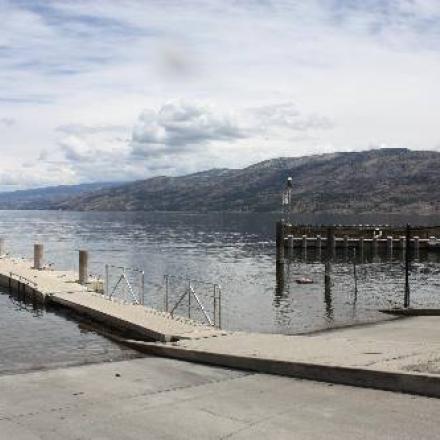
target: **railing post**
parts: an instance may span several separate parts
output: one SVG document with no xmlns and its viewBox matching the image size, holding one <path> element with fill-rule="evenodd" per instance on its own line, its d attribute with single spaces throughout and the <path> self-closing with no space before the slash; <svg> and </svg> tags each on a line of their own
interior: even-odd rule
<svg viewBox="0 0 440 440">
<path fill-rule="evenodd" d="M 5 240 L 4 238 L 0 238 L 0 256 L 4 255 L 5 253 Z"/>
<path fill-rule="evenodd" d="M 143 270 L 141 273 L 141 304 L 144 305 L 145 303 L 145 273 Z"/>
<path fill-rule="evenodd" d="M 43 260 L 44 248 L 42 244 L 34 244 L 34 269 L 41 270 L 43 267 Z"/>
<path fill-rule="evenodd" d="M 108 298 L 109 296 L 109 265 L 107 264 L 105 264 L 105 293 Z"/>
<path fill-rule="evenodd" d="M 164 306 L 165 312 L 168 312 L 169 310 L 169 276 L 167 275 L 165 275 L 165 289 Z"/>
<path fill-rule="evenodd" d="M 191 280 L 189 280 L 188 283 L 188 317 L 191 318 L 191 285 Z"/>
<path fill-rule="evenodd" d="M 216 286 L 214 283 L 213 288 L 213 317 L 214 327 L 216 327 L 217 323 L 217 299 Z"/>
<path fill-rule="evenodd" d="M 405 264 L 405 283 L 404 304 L 404 308 L 408 308 L 410 305 L 410 290 L 409 281 L 410 259 L 410 226 L 411 225 L 407 224 L 406 229 L 406 241 Z"/>
<path fill-rule="evenodd" d="M 221 288 L 222 287 L 218 286 L 218 326 L 221 330 L 222 326 L 222 293 Z"/>
<path fill-rule="evenodd" d="M 79 284 L 84 285 L 88 283 L 88 252 L 84 250 L 79 250 Z"/>
</svg>

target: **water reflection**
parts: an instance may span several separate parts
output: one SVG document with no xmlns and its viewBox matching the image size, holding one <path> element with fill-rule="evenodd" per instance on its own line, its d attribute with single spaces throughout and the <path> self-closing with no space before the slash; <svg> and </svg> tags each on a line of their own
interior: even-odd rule
<svg viewBox="0 0 440 440">
<path fill-rule="evenodd" d="M 94 362 L 112 361 L 139 357 L 139 353 L 114 343 L 97 334 L 86 322 L 79 322 L 61 311 L 45 307 L 33 301 L 31 296 L 16 295 L 0 289 L 0 374 L 12 373 L 63 366 L 77 365 Z"/>
</svg>

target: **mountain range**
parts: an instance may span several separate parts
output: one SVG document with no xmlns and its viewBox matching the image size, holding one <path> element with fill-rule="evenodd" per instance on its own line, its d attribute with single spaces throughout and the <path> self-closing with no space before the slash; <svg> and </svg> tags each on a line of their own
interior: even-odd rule
<svg viewBox="0 0 440 440">
<path fill-rule="evenodd" d="M 161 176 L 122 184 L 112 183 L 87 185 L 51 188 L 0 194 L 0 207 L 4 209 L 45 209 L 123 211 L 190 211 L 195 212 L 218 211 L 277 211 L 281 209 L 281 194 L 288 176 L 293 177 L 293 195 L 292 208 L 294 212 L 335 213 L 409 212 L 432 214 L 440 211 L 440 153 L 433 151 L 414 151 L 403 148 L 385 148 L 358 152 L 345 152 L 297 157 L 283 157 L 264 161 L 242 169 L 214 169 L 184 176 L 174 177 Z"/>
</svg>

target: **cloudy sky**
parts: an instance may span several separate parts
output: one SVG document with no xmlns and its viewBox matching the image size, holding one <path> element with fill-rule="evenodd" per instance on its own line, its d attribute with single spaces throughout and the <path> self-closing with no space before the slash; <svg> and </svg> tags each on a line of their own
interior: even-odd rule
<svg viewBox="0 0 440 440">
<path fill-rule="evenodd" d="M 0 0 L 0 190 L 77 182 L 127 180 L 157 175 L 177 175 L 214 167 L 241 167 L 268 158 L 387 146 L 433 149 L 440 149 L 440 0 Z"/>
</svg>

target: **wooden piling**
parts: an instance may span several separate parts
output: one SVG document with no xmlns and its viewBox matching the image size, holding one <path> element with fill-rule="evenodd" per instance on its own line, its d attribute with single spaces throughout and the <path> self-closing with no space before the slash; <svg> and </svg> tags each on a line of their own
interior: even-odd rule
<svg viewBox="0 0 440 440">
<path fill-rule="evenodd" d="M 40 270 L 43 269 L 44 248 L 43 244 L 34 244 L 34 269 Z"/>
<path fill-rule="evenodd" d="M 88 251 L 84 250 L 79 250 L 79 283 L 83 285 L 88 283 Z"/>
</svg>

